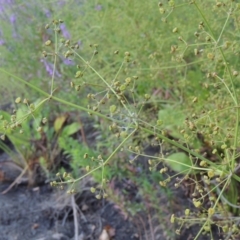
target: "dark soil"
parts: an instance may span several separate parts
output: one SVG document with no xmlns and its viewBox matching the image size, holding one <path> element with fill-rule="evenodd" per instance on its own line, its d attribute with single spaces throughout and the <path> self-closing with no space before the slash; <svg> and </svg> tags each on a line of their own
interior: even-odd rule
<svg viewBox="0 0 240 240">
<path fill-rule="evenodd" d="M 73 217 L 73 211 L 71 203 L 71 195 L 66 194 L 62 191 L 57 192 L 48 186 L 43 186 L 30 189 L 23 185 L 14 188 L 5 195 L 1 195 L 0 202 L 0 240 L 69 240 L 74 238 L 75 229 Z M 104 229 L 112 229 L 115 240 L 128 239 L 126 240 L 139 239 L 133 224 L 123 218 L 119 212 L 112 203 L 105 201 L 97 200 L 89 191 L 85 191 L 77 197 L 78 207 L 77 211 L 78 225 L 78 240 L 93 240 L 98 239 Z M 5 190 L 9 184 L 0 184 L 0 191 Z"/>
</svg>

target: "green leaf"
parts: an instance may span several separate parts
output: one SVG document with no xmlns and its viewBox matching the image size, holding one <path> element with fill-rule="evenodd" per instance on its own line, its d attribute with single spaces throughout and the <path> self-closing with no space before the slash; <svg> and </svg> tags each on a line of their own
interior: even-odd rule
<svg viewBox="0 0 240 240">
<path fill-rule="evenodd" d="M 54 128 L 57 134 L 61 129 L 62 129 L 63 125 L 67 119 L 68 116 L 66 114 L 61 116 L 60 116 L 55 119 L 54 124 Z"/>
<path fill-rule="evenodd" d="M 180 138 L 182 137 L 177 130 L 177 128 L 182 126 L 184 125 L 185 117 L 185 116 L 182 110 L 180 109 L 176 109 L 171 106 L 167 106 L 166 108 L 159 111 L 158 114 L 158 119 L 157 123 L 160 127 L 160 125 L 164 128 L 171 131 L 171 134 L 176 137 Z"/>
<path fill-rule="evenodd" d="M 81 125 L 80 123 L 75 122 L 65 127 L 64 128 L 62 134 L 62 136 L 70 136 L 80 130 L 82 126 Z"/>
<path fill-rule="evenodd" d="M 166 163 L 168 164 L 170 168 L 176 172 L 186 172 L 190 170 L 191 170 L 192 164 L 191 160 L 190 159 L 186 154 L 182 152 L 177 152 L 179 153 L 174 153 L 169 156 L 165 159 Z"/>
</svg>

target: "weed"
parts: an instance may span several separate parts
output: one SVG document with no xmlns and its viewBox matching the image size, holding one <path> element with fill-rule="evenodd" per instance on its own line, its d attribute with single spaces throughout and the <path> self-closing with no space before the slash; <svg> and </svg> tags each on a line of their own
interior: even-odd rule
<svg viewBox="0 0 240 240">
<path fill-rule="evenodd" d="M 74 171 L 72 175 L 63 171 L 57 174 L 58 180 L 51 182 L 52 186 L 72 185 L 68 193 L 75 193 L 75 184 L 88 175 L 94 175 L 99 183 L 99 187 L 91 189 L 99 200 L 108 196 L 108 182 L 116 172 L 113 168 L 120 165 L 115 163 L 123 156 L 130 162 L 123 161 L 122 170 L 129 164 L 134 165 L 139 157 L 146 157 L 150 172 L 158 171 L 161 176 L 159 183 L 162 188 L 169 189 L 172 182 L 176 188 L 187 186 L 192 204 L 191 209 L 187 208 L 183 216 L 172 215 L 170 221 L 179 225 L 176 233 L 180 235 L 183 225 L 200 224 L 201 228 L 194 239 L 205 233 L 213 240 L 212 225 L 216 225 L 225 238 L 238 238 L 239 219 L 238 192 L 239 180 L 239 144 L 238 61 L 239 49 L 237 41 L 239 4 L 233 1 L 216 2 L 212 1 L 166 1 L 158 4 L 159 11 L 148 1 L 143 6 L 136 1 L 126 1 L 115 3 L 109 0 L 91 13 L 91 23 L 83 13 L 79 18 L 82 24 L 73 24 L 71 36 L 67 31 L 63 21 L 56 18 L 46 25 L 47 34 L 44 39 L 43 63 L 51 77 L 50 81 L 46 81 L 43 88 L 11 73 L 5 68 L 0 69 L 2 75 L 11 77 L 19 84 L 24 84 L 42 96 L 38 103 L 23 101 L 26 106 L 26 112 L 22 115 L 2 116 L 2 140 L 6 135 L 13 136 L 18 131 L 24 131 L 24 123 L 29 117 L 33 118 L 35 134 L 47 131 L 40 123 L 44 118 L 37 118 L 37 110 L 50 102 L 55 102 L 75 111 L 87 113 L 90 117 L 95 118 L 96 126 L 100 129 L 98 151 L 81 146 L 78 141 L 70 137 L 80 126 L 74 123 L 63 129 L 58 140 L 59 145 L 73 158 L 72 165 Z M 151 144 L 159 147 L 156 155 L 146 154 L 144 144 Z M 61 61 L 71 63 L 69 73 Z M 92 8 L 92 3 L 83 3 L 83 9 Z M 90 39 L 97 39 L 101 44 L 90 43 Z M 22 99 L 19 94 L 15 102 L 19 105 Z M 69 77 L 63 81 L 62 76 L 66 71 Z M 79 41 L 79 32 L 84 32 L 83 38 Z M 57 119 L 55 127 L 59 124 L 61 129 L 61 120 Z M 153 13 L 146 16 L 145 11 Z M 171 149 L 167 154 L 165 149 Z M 128 26 L 125 30 L 122 25 Z M 80 167 L 81 171 L 75 171 Z"/>
</svg>

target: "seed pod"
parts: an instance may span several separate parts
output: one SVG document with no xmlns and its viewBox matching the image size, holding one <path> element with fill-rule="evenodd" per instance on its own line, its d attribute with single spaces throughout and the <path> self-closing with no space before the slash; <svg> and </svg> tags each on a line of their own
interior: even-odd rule
<svg viewBox="0 0 240 240">
<path fill-rule="evenodd" d="M 1 138 L 4 142 L 5 138 L 5 135 L 1 135 L 0 139 Z"/>
<path fill-rule="evenodd" d="M 99 194 L 98 193 L 95 197 L 99 200 L 101 199 L 101 195 Z"/>
<path fill-rule="evenodd" d="M 56 27 L 55 30 L 57 33 L 61 33 L 61 29 L 58 27 Z"/>
<path fill-rule="evenodd" d="M 45 124 L 47 123 L 47 118 L 45 116 L 42 120 L 42 123 Z"/>
<path fill-rule="evenodd" d="M 196 199 L 192 201 L 194 202 L 193 203 L 196 208 L 198 208 L 202 205 L 200 201 L 197 201 Z"/>
<path fill-rule="evenodd" d="M 130 58 L 126 56 L 124 58 L 125 63 L 126 62 L 130 62 Z"/>
<path fill-rule="evenodd" d="M 124 85 L 121 85 L 119 89 L 120 91 L 124 91 L 126 88 L 126 84 L 122 84 Z"/>
<path fill-rule="evenodd" d="M 15 103 L 17 103 L 17 104 L 21 102 L 21 98 L 19 96 L 17 99 L 16 97 Z"/>
<path fill-rule="evenodd" d="M 52 42 L 50 41 L 52 40 L 47 40 L 45 43 L 46 46 L 50 46 Z"/>
<path fill-rule="evenodd" d="M 198 49 L 194 49 L 194 54 L 196 57 L 199 53 L 199 50 Z"/>
<path fill-rule="evenodd" d="M 233 71 L 233 76 L 238 76 L 238 71 Z"/>
<path fill-rule="evenodd" d="M 157 126 L 161 126 L 163 123 L 163 121 L 161 120 L 157 120 Z"/>
<path fill-rule="evenodd" d="M 164 14 L 165 13 L 165 9 L 161 7 L 159 9 L 160 14 Z"/>
<path fill-rule="evenodd" d="M 169 52 L 174 53 L 175 53 L 177 49 L 177 46 L 176 45 L 172 45 L 171 47 L 171 51 Z"/>
<path fill-rule="evenodd" d="M 169 0 L 168 3 L 168 4 L 170 7 L 174 7 L 175 5 L 175 1 L 173 0 Z"/>
<path fill-rule="evenodd" d="M 129 52 L 125 52 L 125 56 L 129 57 L 131 54 Z"/>
<path fill-rule="evenodd" d="M 195 98 L 191 101 L 194 103 L 195 103 L 199 100 L 198 99 L 197 97 L 193 97 Z"/>
<path fill-rule="evenodd" d="M 199 33 L 197 32 L 194 33 L 195 37 L 199 37 Z"/>
<path fill-rule="evenodd" d="M 31 103 L 29 107 L 31 111 L 34 111 L 35 110 L 35 106 L 32 102 L 32 105 Z"/>
<path fill-rule="evenodd" d="M 213 60 L 214 60 L 215 56 L 213 53 L 208 53 L 207 55 L 208 59 Z"/>
<path fill-rule="evenodd" d="M 73 194 L 77 193 L 76 192 L 76 190 L 75 189 L 71 189 L 70 193 Z"/>
<path fill-rule="evenodd" d="M 128 84 L 130 84 L 131 80 L 131 78 L 129 77 L 125 79 L 125 83 Z"/>
<path fill-rule="evenodd" d="M 175 188 L 179 188 L 179 183 L 176 183 L 174 184 Z"/>
<path fill-rule="evenodd" d="M 70 86 L 73 88 L 75 85 L 73 82 L 70 82 Z"/>
<path fill-rule="evenodd" d="M 103 196 L 104 199 L 108 197 L 108 194 L 106 193 L 104 193 Z"/>
<path fill-rule="evenodd" d="M 209 170 L 208 172 L 208 176 L 210 179 L 215 176 L 215 174 L 214 170 Z"/>
<path fill-rule="evenodd" d="M 188 216 L 189 216 L 190 212 L 190 209 L 186 209 L 185 211 L 185 215 Z"/>
<path fill-rule="evenodd" d="M 116 105 L 112 105 L 111 107 L 110 105 L 110 113 L 112 113 L 112 114 L 116 112 L 117 108 Z"/>
<path fill-rule="evenodd" d="M 77 71 L 75 75 L 75 78 L 79 78 L 83 76 L 83 72 L 81 71 Z"/>
<path fill-rule="evenodd" d="M 211 41 L 211 40 L 210 36 L 208 36 L 204 39 L 208 42 Z"/>
<path fill-rule="evenodd" d="M 201 161 L 199 165 L 202 167 L 206 167 L 207 165 L 206 161 Z"/>
<path fill-rule="evenodd" d="M 222 146 L 221 144 L 221 149 L 226 149 L 227 147 L 226 143 L 225 145 L 224 143 Z"/>
<path fill-rule="evenodd" d="M 45 51 L 43 51 L 42 54 L 43 57 L 47 57 L 47 52 Z"/>
<path fill-rule="evenodd" d="M 146 101 L 150 99 L 150 95 L 149 94 L 145 94 L 144 97 Z"/>
<path fill-rule="evenodd" d="M 92 110 L 93 108 L 93 111 L 98 111 L 98 106 L 93 106 Z"/>
<path fill-rule="evenodd" d="M 122 131 L 120 134 L 120 135 L 122 138 L 126 138 L 128 134 L 127 131 Z"/>
<path fill-rule="evenodd" d="M 76 85 L 75 88 L 76 91 L 79 91 L 81 87 L 80 85 Z"/>
<path fill-rule="evenodd" d="M 58 20 L 54 19 L 56 20 L 52 20 L 52 23 L 56 25 L 57 24 L 59 23 Z"/>
<path fill-rule="evenodd" d="M 42 130 L 43 130 L 41 126 L 40 125 L 37 129 L 37 132 L 42 132 Z"/>
<path fill-rule="evenodd" d="M 67 58 L 72 55 L 74 54 L 69 50 L 64 54 L 65 59 L 66 58 Z"/>
<path fill-rule="evenodd" d="M 178 28 L 176 27 L 171 31 L 174 33 L 178 32 Z"/>
<path fill-rule="evenodd" d="M 208 215 L 211 216 L 215 213 L 215 212 L 214 208 L 209 208 L 208 211 Z"/>
<path fill-rule="evenodd" d="M 160 186 L 165 187 L 166 187 L 166 182 L 165 181 L 161 181 L 159 182 Z"/>
</svg>

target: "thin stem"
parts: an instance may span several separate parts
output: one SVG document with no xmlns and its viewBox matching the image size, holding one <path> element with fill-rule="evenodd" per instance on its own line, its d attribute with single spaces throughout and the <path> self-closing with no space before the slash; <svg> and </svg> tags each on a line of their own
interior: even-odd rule
<svg viewBox="0 0 240 240">
<path fill-rule="evenodd" d="M 218 43 L 219 43 L 223 33 L 228 22 L 230 17 L 230 13 L 229 12 L 226 20 L 224 24 L 220 34 L 217 41 L 216 42 L 216 47 Z"/>
<path fill-rule="evenodd" d="M 238 106 L 238 99 L 234 85 L 233 80 L 233 76 L 230 68 L 228 64 L 224 53 L 221 47 L 219 50 L 225 63 L 226 63 L 226 68 L 229 76 L 233 94 L 231 94 L 231 96 L 233 99 L 234 104 L 237 110 L 236 113 L 235 132 L 233 147 L 233 153 L 231 161 L 231 166 L 232 172 L 234 169 L 235 162 L 236 156 L 236 150 L 238 146 L 238 140 L 239 126 L 239 122 L 240 114 Z M 204 20 L 208 28 L 214 39 L 216 39 L 214 37 L 213 31 L 210 25 L 205 16 L 201 10 L 195 0 L 194 3 L 194 4 L 201 16 Z M 225 28 L 230 16 L 230 14 L 228 14 L 228 16 L 223 27 L 221 32 L 217 41 L 215 40 L 216 44 L 219 42 Z M 229 89 L 228 87 L 227 90 Z"/>
<path fill-rule="evenodd" d="M 107 165 L 107 164 L 111 159 L 120 149 L 126 142 L 126 141 L 130 139 L 132 135 L 136 132 L 137 128 L 137 126 L 123 141 L 119 144 L 106 160 L 105 160 L 103 164 L 101 164 L 97 167 L 88 172 L 84 175 L 79 178 L 75 179 L 74 182 L 75 183 L 79 181 L 87 176 L 92 173 L 106 165 Z M 66 181 L 66 183 L 72 183 L 72 180 L 68 180 L 70 181 Z"/>
<path fill-rule="evenodd" d="M 75 50 L 72 50 L 75 54 L 77 56 L 94 72 L 106 85 L 114 94 L 117 98 L 118 100 L 119 98 L 119 96 L 109 83 L 101 76 L 97 70 L 88 63 L 86 62 L 84 58 L 79 55 Z M 121 103 L 125 109 L 126 109 L 129 114 L 130 116 L 131 114 L 131 112 L 130 111 L 125 104 L 121 102 Z M 123 64 L 123 62 L 120 67 L 120 69 L 122 68 Z M 133 122 L 136 124 L 138 124 L 135 121 Z"/>
</svg>

